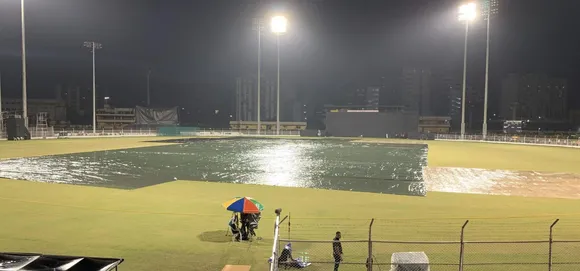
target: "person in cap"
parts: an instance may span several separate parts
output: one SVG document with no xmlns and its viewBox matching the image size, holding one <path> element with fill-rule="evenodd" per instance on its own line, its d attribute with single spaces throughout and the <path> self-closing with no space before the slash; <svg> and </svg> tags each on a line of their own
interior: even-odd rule
<svg viewBox="0 0 580 271">
<path fill-rule="evenodd" d="M 292 255 L 292 247 L 291 243 L 287 243 L 289 244 L 286 244 L 280 255 L 278 259 L 278 264 L 281 265 L 285 265 L 289 267 L 301 268 L 299 267 L 301 267 L 298 261 L 293 258 Z"/>
</svg>

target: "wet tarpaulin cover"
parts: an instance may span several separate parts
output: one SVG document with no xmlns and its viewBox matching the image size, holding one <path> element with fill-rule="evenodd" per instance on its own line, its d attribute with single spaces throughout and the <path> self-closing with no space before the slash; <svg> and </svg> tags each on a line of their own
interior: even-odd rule
<svg viewBox="0 0 580 271">
<path fill-rule="evenodd" d="M 178 107 L 168 108 L 151 108 L 136 106 L 136 124 L 145 125 L 178 125 Z"/>
<path fill-rule="evenodd" d="M 69 256 L 47 255 L 28 253 L 0 253 L 0 271 L 16 271 L 23 270 L 30 271 L 51 270 L 74 271 L 107 271 L 114 270 L 125 260 L 114 258 L 98 258 L 79 256 Z"/>
</svg>

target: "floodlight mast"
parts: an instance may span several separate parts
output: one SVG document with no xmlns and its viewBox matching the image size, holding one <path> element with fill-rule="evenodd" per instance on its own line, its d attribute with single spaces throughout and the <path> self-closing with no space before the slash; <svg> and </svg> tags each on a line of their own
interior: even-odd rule
<svg viewBox="0 0 580 271">
<path fill-rule="evenodd" d="M 461 138 L 464 139 L 465 135 L 465 112 L 466 90 L 467 56 L 468 35 L 469 29 L 469 23 L 475 19 L 476 15 L 476 6 L 473 2 L 468 4 L 462 5 L 459 8 L 459 13 L 458 20 L 465 22 L 465 30 L 464 53 L 463 73 L 462 92 L 462 104 L 461 111 L 462 109 L 461 124 Z"/>
<path fill-rule="evenodd" d="M 22 99 L 23 115 L 24 123 L 25 127 L 28 127 L 28 123 L 27 100 L 27 79 L 26 56 L 26 48 L 25 23 L 24 0 L 21 0 L 21 39 L 22 61 Z"/>
<path fill-rule="evenodd" d="M 261 37 L 263 26 L 263 19 L 258 17 L 255 21 L 258 41 L 258 58 L 257 81 L 257 126 L 258 124 L 257 130 L 257 134 L 260 135 L 261 133 L 261 78 Z"/>
<path fill-rule="evenodd" d="M 102 49 L 102 44 L 92 41 L 86 41 L 88 42 L 84 42 L 83 46 L 90 49 L 92 53 L 92 65 L 93 95 L 93 135 L 97 134 L 96 133 L 96 87 L 95 66 L 95 56 L 96 50 L 101 49 Z"/>
<path fill-rule="evenodd" d="M 271 31 L 276 35 L 277 41 L 277 104 L 276 125 L 276 134 L 279 135 L 280 133 L 280 35 L 286 33 L 287 29 L 287 21 L 286 17 L 278 15 L 271 18 Z"/>
</svg>

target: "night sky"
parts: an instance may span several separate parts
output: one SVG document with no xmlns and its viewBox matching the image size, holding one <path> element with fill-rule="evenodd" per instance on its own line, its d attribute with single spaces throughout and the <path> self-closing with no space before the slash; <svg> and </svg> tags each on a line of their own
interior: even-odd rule
<svg viewBox="0 0 580 271">
<path fill-rule="evenodd" d="M 208 0 L 25 0 L 27 40 L 29 98 L 53 98 L 56 84 L 75 84 L 87 88 L 91 86 L 91 53 L 81 46 L 85 40 L 94 40 L 103 44 L 103 49 L 97 52 L 97 85 L 118 106 L 131 106 L 144 103 L 147 70 L 152 69 L 151 85 L 153 105 L 160 106 L 178 105 L 192 111 L 191 121 L 212 122 L 225 122 L 233 108 L 235 77 L 256 72 L 256 37 L 251 19 L 260 14 L 267 16 L 273 12 L 283 13 L 289 18 L 289 33 L 281 38 L 282 86 L 293 90 L 298 98 L 309 104 L 329 103 L 328 97 L 350 86 L 378 84 L 379 77 L 396 78 L 403 66 L 416 66 L 448 69 L 461 75 L 463 51 L 463 26 L 456 19 L 458 0 L 304 0 L 282 1 Z M 580 21 L 580 2 L 571 0 L 507 0 L 493 26 L 490 96 L 492 112 L 498 105 L 500 80 L 509 72 L 542 72 L 569 79 L 571 108 L 580 108 L 577 76 L 580 72 L 580 37 L 577 33 Z M 20 27 L 20 0 L 0 0 L 0 67 L 3 77 L 3 97 L 21 98 Z M 481 19 L 473 26 L 470 37 L 468 81 L 476 88 L 483 89 L 485 50 L 485 22 Z M 267 26 L 263 38 L 263 72 L 274 79 L 276 70 L 275 39 Z M 220 117 L 212 116 L 215 109 L 221 110 Z"/>
</svg>

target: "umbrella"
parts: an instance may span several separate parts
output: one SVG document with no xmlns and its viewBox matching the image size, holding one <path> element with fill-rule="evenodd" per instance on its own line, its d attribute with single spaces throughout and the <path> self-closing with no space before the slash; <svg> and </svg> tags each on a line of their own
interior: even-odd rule
<svg viewBox="0 0 580 271">
<path fill-rule="evenodd" d="M 257 213 L 261 212 L 264 208 L 262 204 L 256 200 L 252 198 L 248 197 L 237 197 L 223 203 L 222 206 L 228 210 L 233 212 L 248 213 Z"/>
</svg>

